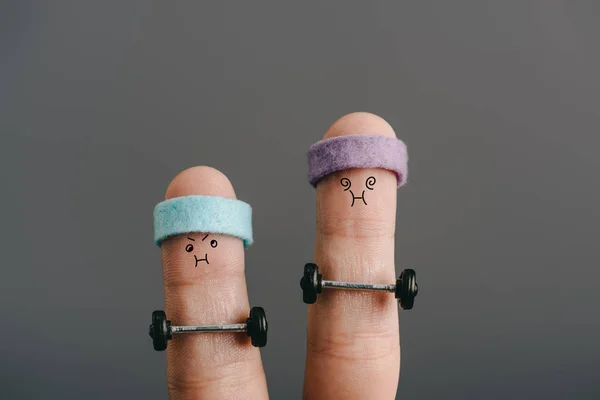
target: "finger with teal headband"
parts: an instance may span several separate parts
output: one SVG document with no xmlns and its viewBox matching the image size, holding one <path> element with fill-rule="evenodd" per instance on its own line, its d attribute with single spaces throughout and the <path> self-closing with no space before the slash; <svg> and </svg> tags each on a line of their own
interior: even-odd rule
<svg viewBox="0 0 600 400">
<path fill-rule="evenodd" d="M 164 200 L 154 208 L 154 242 L 160 247 L 162 256 L 165 305 L 163 314 L 170 325 L 158 325 L 153 322 L 152 326 L 158 326 L 152 339 L 169 327 L 186 328 L 193 326 L 238 326 L 248 322 L 252 315 L 248 298 L 244 268 L 244 249 L 253 243 L 252 228 L 252 210 L 249 204 L 237 199 L 233 187 L 227 177 L 216 169 L 208 167 L 193 167 L 178 174 L 168 186 Z M 168 386 L 170 398 L 237 398 L 242 391 L 246 397 L 260 400 L 268 397 L 260 353 L 255 338 L 240 331 L 202 333 L 176 330 L 166 345 Z"/>
</svg>

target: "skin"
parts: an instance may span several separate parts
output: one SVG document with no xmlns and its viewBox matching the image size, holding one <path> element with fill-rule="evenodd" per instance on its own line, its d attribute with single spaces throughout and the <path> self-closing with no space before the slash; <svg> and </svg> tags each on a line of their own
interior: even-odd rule
<svg viewBox="0 0 600 400">
<path fill-rule="evenodd" d="M 391 399 L 395 397 L 399 377 L 400 350 L 397 302 L 390 293 L 325 290 L 320 294 L 316 304 L 308 306 L 307 350 L 303 399 Z M 354 282 L 395 283 L 394 245 L 397 182 L 394 173 L 381 169 L 351 169 L 331 174 L 318 183 L 316 191 L 317 213 L 314 259 L 325 279 Z M 174 325 L 208 324 L 242 322 L 248 315 L 249 307 L 244 270 L 244 249 L 242 240 L 226 235 L 194 233 L 173 237 L 163 242 L 162 251 L 166 314 Z M 221 333 L 213 335 L 184 334 L 174 336 L 167 349 L 167 373 L 169 394 L 172 399 L 268 399 L 267 387 L 259 350 L 251 346 L 249 337 L 238 333 Z M 208 195 L 236 198 L 232 185 L 222 173 L 210 167 L 195 167 L 183 171 L 174 178 L 167 189 L 165 198 L 193 195 Z M 364 133 L 395 137 L 394 131 L 384 119 L 370 113 L 353 113 L 340 118 L 325 133 L 324 138 L 357 133 Z M 356 197 L 364 193 L 366 204 L 358 199 L 352 207 L 352 196 L 339 181 L 348 177 Z M 368 177 L 376 177 L 376 183 L 366 187 Z M 209 262 L 196 261 L 207 256 Z M 217 240 L 217 246 L 211 246 L 211 240 Z"/>
<path fill-rule="evenodd" d="M 241 240 L 231 236 L 211 234 L 202 242 L 207 233 L 194 233 L 174 237 L 162 242 L 163 273 L 165 297 L 165 312 L 174 325 L 195 325 L 244 322 L 248 316 L 249 306 L 244 269 L 244 248 Z M 167 376 L 169 395 L 173 399 L 268 399 L 266 381 L 258 348 L 251 346 L 250 338 L 242 334 L 230 333 L 210 334 L 192 334 L 174 335 L 167 348 Z M 234 190 L 226 176 L 211 167 L 194 167 L 180 173 L 172 181 L 166 191 L 165 199 L 189 195 L 206 195 L 236 198 Z M 209 264 L 195 261 L 194 256 L 201 258 L 208 254 Z M 210 240 L 217 240 L 218 244 L 214 249 L 210 244 Z M 185 248 L 191 243 L 195 247 L 190 253 Z"/>
</svg>

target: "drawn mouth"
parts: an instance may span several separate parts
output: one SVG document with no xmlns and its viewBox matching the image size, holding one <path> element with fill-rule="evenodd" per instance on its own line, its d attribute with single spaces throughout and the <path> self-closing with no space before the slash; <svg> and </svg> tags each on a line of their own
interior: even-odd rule
<svg viewBox="0 0 600 400">
<path fill-rule="evenodd" d="M 355 194 L 351 191 L 353 190 L 349 190 L 350 195 L 351 193 L 352 199 L 351 207 L 353 207 L 355 203 L 355 200 L 359 200 L 360 199 L 365 204 L 363 205 L 367 205 L 367 203 L 365 199 L 365 192 L 363 189 L 361 196 L 355 196 Z"/>
<path fill-rule="evenodd" d="M 194 257 L 196 262 L 195 267 L 197 267 L 198 262 L 203 261 L 207 263 L 208 265 L 209 263 L 208 259 L 207 254 L 205 254 L 205 258 L 198 259 L 194 254 Z"/>
</svg>

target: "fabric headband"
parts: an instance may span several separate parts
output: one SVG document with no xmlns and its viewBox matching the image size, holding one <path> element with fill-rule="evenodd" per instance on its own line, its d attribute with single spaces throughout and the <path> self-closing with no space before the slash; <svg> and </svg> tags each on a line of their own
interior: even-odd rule
<svg viewBox="0 0 600 400">
<path fill-rule="evenodd" d="M 194 232 L 210 233 L 231 235 L 242 239 L 246 248 L 253 244 L 252 225 L 252 209 L 250 205 L 240 200 L 213 196 L 194 195 L 168 199 L 156 205 L 154 212 L 154 241 L 159 247 L 164 239 L 176 235 Z"/>
<path fill-rule="evenodd" d="M 399 187 L 406 183 L 408 171 L 408 157 L 406 145 L 400 140 L 394 137 L 368 134 L 352 134 L 328 138 L 315 143 L 309 148 L 307 155 L 308 159 L 309 179 L 310 184 L 315 187 L 322 178 L 334 172 L 351 168 L 380 168 L 392 171 L 396 174 Z"/>
</svg>

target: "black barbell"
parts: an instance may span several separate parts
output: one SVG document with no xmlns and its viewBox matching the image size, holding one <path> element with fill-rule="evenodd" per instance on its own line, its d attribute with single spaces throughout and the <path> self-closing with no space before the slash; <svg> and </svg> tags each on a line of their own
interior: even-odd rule
<svg viewBox="0 0 600 400">
<path fill-rule="evenodd" d="M 251 339 L 252 345 L 256 347 L 264 347 L 267 342 L 267 336 L 268 326 L 265 311 L 262 307 L 254 307 L 250 309 L 249 315 L 245 323 L 191 326 L 175 326 L 167 319 L 165 311 L 157 310 L 152 313 L 152 323 L 149 327 L 149 334 L 153 341 L 153 346 L 156 351 L 164 351 L 167 347 L 168 341 L 172 339 L 173 334 L 180 333 L 198 333 L 221 332 L 246 332 Z"/>
<path fill-rule="evenodd" d="M 317 264 L 311 263 L 307 263 L 304 268 L 304 273 L 301 279 L 300 285 L 303 291 L 303 301 L 307 304 L 315 304 L 318 295 L 325 288 L 349 290 L 379 291 L 390 292 L 394 293 L 399 302 L 401 308 L 405 310 L 413 309 L 414 299 L 418 292 L 418 286 L 416 280 L 416 272 L 412 269 L 404 269 L 394 284 L 376 284 L 356 283 L 325 280 L 319 272 L 319 268 Z"/>
</svg>

